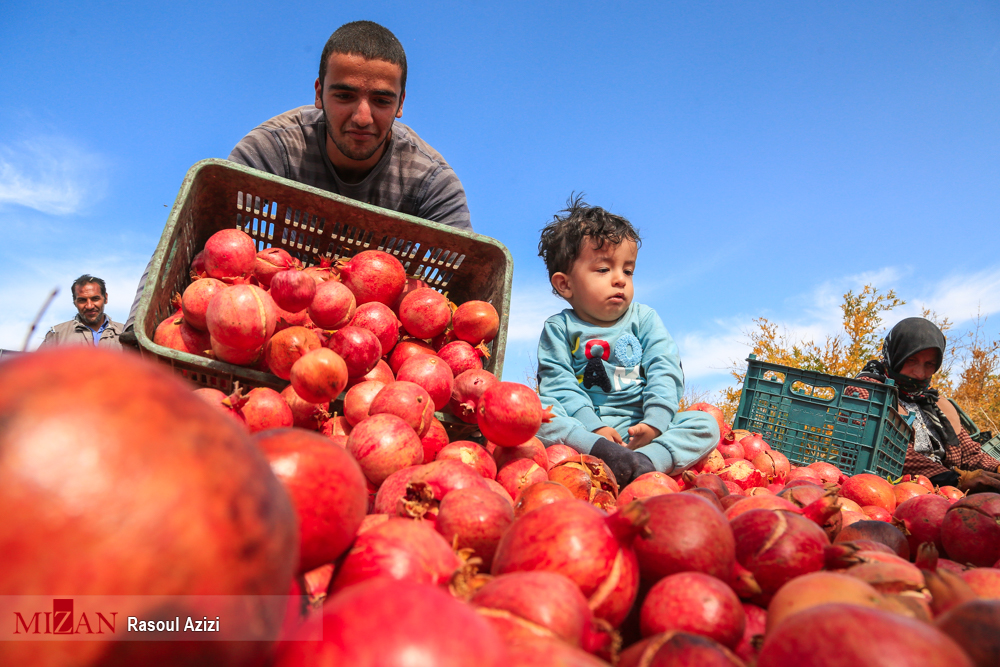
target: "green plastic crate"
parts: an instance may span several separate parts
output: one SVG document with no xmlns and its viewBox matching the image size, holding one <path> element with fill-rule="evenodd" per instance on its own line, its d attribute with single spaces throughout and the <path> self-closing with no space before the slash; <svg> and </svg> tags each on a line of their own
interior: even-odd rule
<svg viewBox="0 0 1000 667">
<path fill-rule="evenodd" d="M 982 451 L 993 458 L 1000 460 L 1000 433 L 985 442 L 981 444 Z"/>
<path fill-rule="evenodd" d="M 501 378 L 510 306 L 513 264 L 508 248 L 495 239 L 370 205 L 220 159 L 206 159 L 192 166 L 185 177 L 156 249 L 140 303 L 135 328 L 141 353 L 164 363 L 197 385 L 214 387 L 229 393 L 237 381 L 243 388 L 270 387 L 279 390 L 289 383 L 271 374 L 158 346 L 152 340 L 157 325 L 175 311 L 169 299 L 190 284 L 189 264 L 211 234 L 226 228 L 240 228 L 252 236 L 259 251 L 269 247 L 281 247 L 308 266 L 349 256 L 368 249 L 383 250 L 397 256 L 410 276 L 417 276 L 458 304 L 471 300 L 486 300 L 497 309 L 500 320 L 499 332 L 490 345 L 492 354 L 484 367 Z M 469 426 L 449 414 L 438 413 L 437 417 L 454 430 L 469 430 Z"/>
<path fill-rule="evenodd" d="M 795 465 L 803 466 L 816 461 L 825 461 L 837 466 L 847 475 L 870 473 L 886 478 L 901 476 L 912 429 L 896 411 L 897 391 L 891 380 L 886 384 L 849 379 L 760 361 L 750 355 L 734 427 L 761 434 L 773 449 L 781 452 Z"/>
</svg>

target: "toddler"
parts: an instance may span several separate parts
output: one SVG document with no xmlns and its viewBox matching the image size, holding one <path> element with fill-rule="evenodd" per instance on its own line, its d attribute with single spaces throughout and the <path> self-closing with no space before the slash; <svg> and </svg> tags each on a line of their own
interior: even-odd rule
<svg viewBox="0 0 1000 667">
<path fill-rule="evenodd" d="M 655 470 L 673 474 L 683 471 L 719 444 L 719 426 L 711 415 L 698 411 L 677 413 L 685 382 L 677 348 L 654 309 L 633 301 L 633 274 L 641 241 L 636 231 L 626 219 L 585 203 L 578 196 L 542 230 L 538 253 L 545 261 L 553 291 L 567 301 L 571 307 L 547 319 L 538 347 L 538 383 L 543 405 L 553 404 L 554 419 L 541 427 L 537 437 L 547 446 L 561 443 L 606 461 L 622 488 L 641 474 Z"/>
</svg>

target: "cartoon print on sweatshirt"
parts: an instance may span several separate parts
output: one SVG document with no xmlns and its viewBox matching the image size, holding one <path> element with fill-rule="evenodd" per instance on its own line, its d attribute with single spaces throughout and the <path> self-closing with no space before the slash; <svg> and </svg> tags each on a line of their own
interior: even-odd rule
<svg viewBox="0 0 1000 667">
<path fill-rule="evenodd" d="M 625 333 L 618 337 L 613 347 L 615 363 L 608 363 L 613 369 L 614 384 L 613 385 L 605 367 L 605 362 L 611 362 L 612 345 L 602 339 L 591 339 L 585 343 L 584 352 L 587 362 L 583 374 L 577 379 L 587 389 L 597 386 L 607 393 L 620 390 L 624 387 L 633 383 L 642 384 L 641 373 L 642 348 L 638 339 L 632 333 Z M 573 355 L 579 350 L 580 340 L 578 336 L 572 350 Z"/>
</svg>

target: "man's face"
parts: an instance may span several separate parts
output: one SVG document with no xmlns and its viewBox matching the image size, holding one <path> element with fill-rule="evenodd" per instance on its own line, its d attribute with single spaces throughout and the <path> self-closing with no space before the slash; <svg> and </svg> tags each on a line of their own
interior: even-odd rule
<svg viewBox="0 0 1000 667">
<path fill-rule="evenodd" d="M 349 168 L 361 168 L 373 166 L 378 160 L 395 118 L 401 117 L 405 94 L 401 88 L 402 71 L 399 66 L 382 60 L 367 60 L 361 56 L 333 53 L 329 58 L 324 82 L 316 81 L 316 107 L 324 111 L 329 139 L 346 161 L 369 162 L 373 164 L 348 164 Z M 331 159 L 337 167 L 346 162 L 331 151 Z"/>
<path fill-rule="evenodd" d="M 75 288 L 74 303 L 82 320 L 91 328 L 99 328 L 105 321 L 104 309 L 108 299 L 101 294 L 101 287 L 95 283 L 88 283 Z"/>
</svg>

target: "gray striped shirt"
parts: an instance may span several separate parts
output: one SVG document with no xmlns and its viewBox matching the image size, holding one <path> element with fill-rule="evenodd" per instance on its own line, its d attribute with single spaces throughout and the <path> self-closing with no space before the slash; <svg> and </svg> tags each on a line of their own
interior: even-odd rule
<svg viewBox="0 0 1000 667">
<path fill-rule="evenodd" d="M 228 160 L 360 201 L 466 230 L 472 229 L 464 190 L 457 176 L 441 155 L 404 124 L 394 121 L 388 148 L 371 172 L 360 183 L 346 183 L 339 178 L 326 152 L 326 125 L 323 111 L 312 106 L 303 106 L 278 115 L 255 128 L 236 145 Z"/>
</svg>

